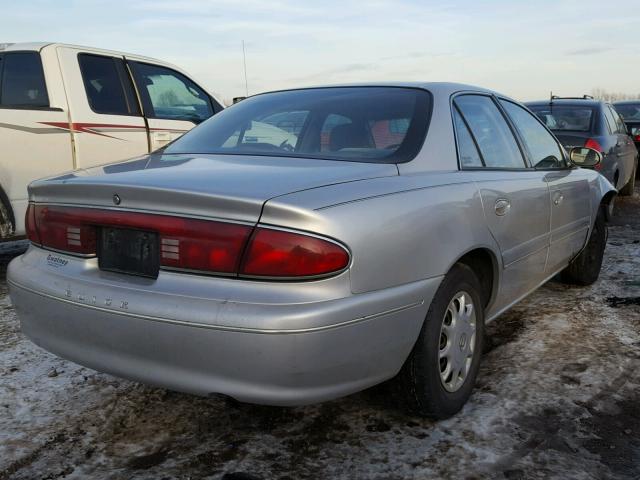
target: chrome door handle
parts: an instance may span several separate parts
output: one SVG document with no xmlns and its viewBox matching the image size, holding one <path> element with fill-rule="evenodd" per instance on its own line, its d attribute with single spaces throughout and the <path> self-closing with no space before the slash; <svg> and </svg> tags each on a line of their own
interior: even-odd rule
<svg viewBox="0 0 640 480">
<path fill-rule="evenodd" d="M 498 199 L 495 204 L 495 214 L 499 216 L 503 216 L 507 214 L 509 211 L 511 206 L 510 202 L 506 199 Z"/>
<path fill-rule="evenodd" d="M 563 194 L 559 193 L 561 194 L 556 194 L 554 197 L 553 203 L 557 206 L 561 204 L 564 198 Z"/>
</svg>

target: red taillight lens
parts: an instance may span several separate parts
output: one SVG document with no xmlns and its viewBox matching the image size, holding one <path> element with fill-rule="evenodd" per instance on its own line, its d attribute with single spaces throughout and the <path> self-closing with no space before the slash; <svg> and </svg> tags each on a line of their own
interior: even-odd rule
<svg viewBox="0 0 640 480">
<path fill-rule="evenodd" d="M 595 139 L 590 138 L 588 139 L 587 139 L 584 146 L 587 148 L 590 148 L 596 150 L 601 153 L 604 153 L 603 149 L 601 146 Z"/>
<path fill-rule="evenodd" d="M 634 141 L 636 142 L 640 142 L 640 134 L 634 136 Z"/>
<path fill-rule="evenodd" d="M 349 262 L 349 253 L 342 247 L 335 243 L 312 236 L 284 231 L 257 228 L 252 236 L 242 263 L 240 274 L 250 276 L 283 277 L 301 277 L 320 276 L 340 271 L 347 267 Z"/>
<path fill-rule="evenodd" d="M 594 139 L 590 138 L 588 139 L 587 139 L 584 146 L 587 148 L 590 148 L 596 150 L 602 154 L 604 154 L 604 151 L 601 145 Z M 597 170 L 601 170 L 603 166 L 602 162 L 595 165 L 594 169 Z"/>
<path fill-rule="evenodd" d="M 32 242 L 39 245 L 40 244 L 40 240 L 36 226 L 35 215 L 35 206 L 31 202 L 28 206 L 25 216 L 25 228 L 28 239 Z"/>
<path fill-rule="evenodd" d="M 29 205 L 26 220 L 28 235 L 31 241 L 45 247 L 76 254 L 93 255 L 97 253 L 97 241 L 100 227 L 118 227 L 157 232 L 159 236 L 160 265 L 171 268 L 257 277 L 272 277 L 281 278 L 322 276 L 340 271 L 347 267 L 349 262 L 349 252 L 343 247 L 330 241 L 303 234 L 230 223 L 134 212 L 44 205 Z"/>
<path fill-rule="evenodd" d="M 160 236 L 161 265 L 180 269 L 201 270 L 224 273 L 236 273 L 242 252 L 252 230 L 250 226 L 236 224 L 170 217 L 165 217 L 166 221 L 157 226 Z"/>
<path fill-rule="evenodd" d="M 35 219 L 36 231 L 33 238 L 40 238 L 39 243 L 43 246 L 63 251 L 88 255 L 96 254 L 96 241 L 99 227 L 104 226 L 130 228 L 153 231 L 159 233 L 160 247 L 160 264 L 169 267 L 225 273 L 236 273 L 243 248 L 252 230 L 251 226 L 177 217 L 130 212 L 68 207 L 46 206 L 35 206 Z"/>
<path fill-rule="evenodd" d="M 94 227 L 86 223 L 84 217 L 81 213 L 83 209 L 64 207 L 56 207 L 37 205 L 35 209 L 35 225 L 41 245 L 54 249 L 84 255 L 92 255 L 96 253 L 96 231 Z"/>
</svg>

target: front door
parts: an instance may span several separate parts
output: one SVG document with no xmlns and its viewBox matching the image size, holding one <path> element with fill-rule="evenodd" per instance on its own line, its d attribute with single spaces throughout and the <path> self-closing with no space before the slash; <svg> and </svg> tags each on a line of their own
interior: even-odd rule
<svg viewBox="0 0 640 480">
<path fill-rule="evenodd" d="M 585 243 L 590 225 L 591 217 L 590 188 L 585 170 L 569 167 L 548 172 L 545 178 L 549 185 L 551 212 L 551 231 L 549 256 L 546 269 L 549 274 L 553 274 L 568 264 L 569 260 L 579 253 Z"/>
<path fill-rule="evenodd" d="M 549 253 L 545 268 L 545 276 L 551 276 L 568 264 L 571 258 L 576 255 L 583 246 L 589 228 L 591 208 L 589 194 L 589 187 L 585 171 L 571 167 L 565 158 L 563 150 L 555 138 L 547 129 L 538 118 L 522 107 L 505 99 L 501 99 L 500 103 L 511 120 L 520 138 L 530 164 L 549 186 L 548 204 L 550 209 L 550 222 Z"/>
<path fill-rule="evenodd" d="M 166 145 L 180 136 L 221 109 L 207 93 L 190 79 L 181 73 L 163 66 L 136 61 L 129 60 L 142 102 L 149 129 L 150 149 L 153 151 Z"/>
</svg>

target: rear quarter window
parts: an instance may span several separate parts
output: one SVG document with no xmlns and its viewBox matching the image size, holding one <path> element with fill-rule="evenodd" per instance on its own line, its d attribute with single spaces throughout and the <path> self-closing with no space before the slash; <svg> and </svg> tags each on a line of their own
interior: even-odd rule
<svg viewBox="0 0 640 480">
<path fill-rule="evenodd" d="M 38 52 L 17 52 L 4 54 L 2 61 L 2 73 L 0 93 L 0 105 L 7 107 L 28 108 L 49 107 L 49 102 L 45 79 L 40 56 Z"/>
</svg>

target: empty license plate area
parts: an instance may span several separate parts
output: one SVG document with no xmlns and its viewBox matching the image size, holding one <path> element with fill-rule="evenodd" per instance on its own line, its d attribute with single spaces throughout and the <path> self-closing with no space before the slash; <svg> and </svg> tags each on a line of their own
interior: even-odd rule
<svg viewBox="0 0 640 480">
<path fill-rule="evenodd" d="M 98 263 L 101 270 L 111 271 L 153 278 L 157 278 L 159 270 L 159 242 L 157 233 L 142 230 L 101 227 L 98 243 Z"/>
</svg>

